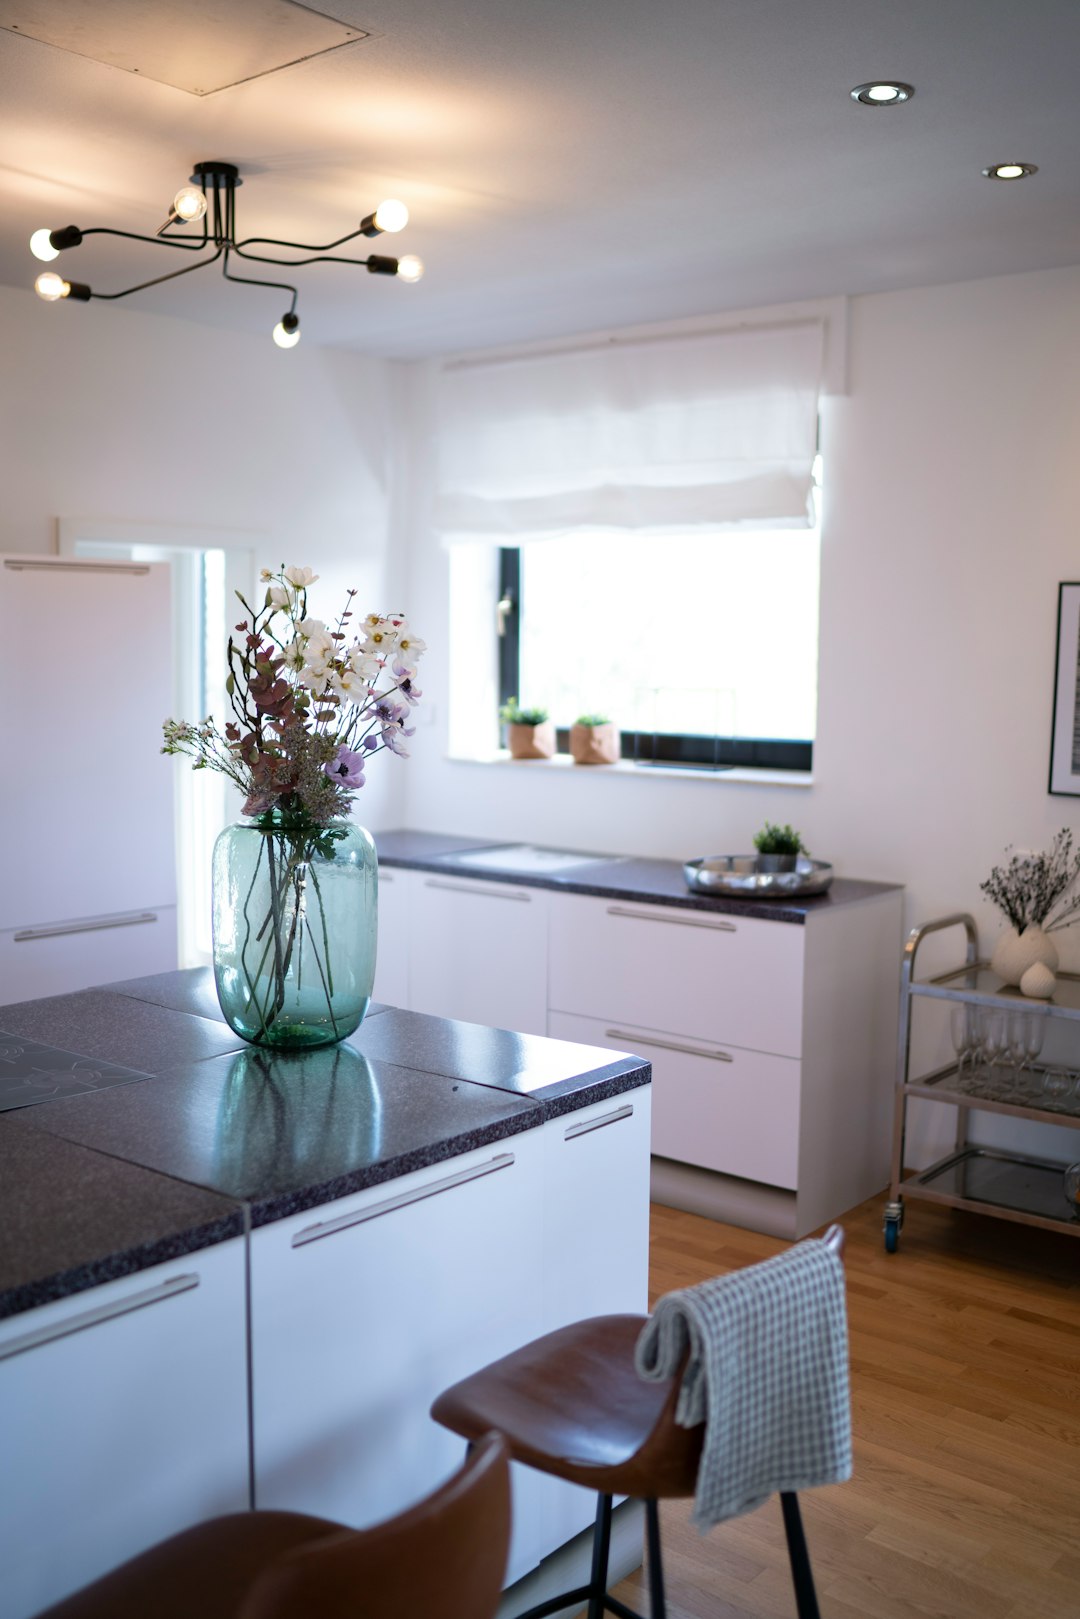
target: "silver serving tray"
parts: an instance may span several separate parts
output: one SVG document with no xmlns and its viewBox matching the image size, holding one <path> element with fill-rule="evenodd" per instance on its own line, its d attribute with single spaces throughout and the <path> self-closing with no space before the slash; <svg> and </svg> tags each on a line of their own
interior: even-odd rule
<svg viewBox="0 0 1080 1619">
<path fill-rule="evenodd" d="M 688 889 L 706 894 L 737 896 L 743 898 L 788 898 L 803 897 L 825 893 L 833 879 L 833 867 L 827 863 L 800 856 L 793 872 L 759 871 L 755 855 L 700 857 L 684 863 L 683 870 Z"/>
</svg>

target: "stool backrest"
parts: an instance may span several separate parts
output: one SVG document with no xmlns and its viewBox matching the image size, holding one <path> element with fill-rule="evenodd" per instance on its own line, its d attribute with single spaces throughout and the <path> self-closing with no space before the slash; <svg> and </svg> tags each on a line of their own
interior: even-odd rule
<svg viewBox="0 0 1080 1619">
<path fill-rule="evenodd" d="M 490 1433 L 474 1446 L 464 1467 L 431 1496 L 399 1516 L 366 1530 L 344 1531 L 285 1554 L 263 1572 L 245 1602 L 237 1619 L 390 1619 L 492 1619 L 498 1604 L 506 1568 L 510 1531 L 510 1492 L 508 1450 L 502 1437 Z"/>
</svg>

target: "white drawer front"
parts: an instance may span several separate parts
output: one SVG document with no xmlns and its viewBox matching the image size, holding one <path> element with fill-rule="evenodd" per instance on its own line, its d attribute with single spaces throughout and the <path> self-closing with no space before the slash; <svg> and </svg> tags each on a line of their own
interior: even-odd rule
<svg viewBox="0 0 1080 1619">
<path fill-rule="evenodd" d="M 801 1056 L 804 929 L 797 925 L 572 895 L 556 895 L 550 904 L 550 1008 L 643 1029 L 674 1030 L 701 1040 L 718 1039 L 748 1049 L 791 1057 Z"/>
<path fill-rule="evenodd" d="M 653 1065 L 652 1106 L 652 1152 L 656 1155 L 791 1190 L 797 1183 L 801 1063 L 791 1059 L 657 1032 L 653 1030 L 553 1013 L 548 1024 L 552 1037 L 628 1050 L 647 1058 Z"/>
<path fill-rule="evenodd" d="M 175 969 L 178 965 L 176 913 L 174 906 L 152 906 L 139 910 L 0 932 L 0 1004 L 78 991 L 85 988 Z"/>
</svg>

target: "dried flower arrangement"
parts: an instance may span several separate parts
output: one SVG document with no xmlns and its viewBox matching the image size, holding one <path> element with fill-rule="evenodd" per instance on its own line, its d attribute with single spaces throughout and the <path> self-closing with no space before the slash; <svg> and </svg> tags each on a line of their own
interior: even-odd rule
<svg viewBox="0 0 1080 1619">
<path fill-rule="evenodd" d="M 1080 873 L 1080 852 L 1074 854 L 1072 832 L 1064 828 L 1056 834 L 1049 850 L 1038 853 L 1023 852 L 1010 854 L 1011 845 L 1005 851 L 1010 857 L 1005 865 L 994 867 L 987 880 L 980 884 L 980 889 L 1003 914 L 1020 935 L 1031 925 L 1049 932 L 1070 926 L 1080 919 L 1080 894 L 1073 895 L 1052 915 Z"/>
</svg>

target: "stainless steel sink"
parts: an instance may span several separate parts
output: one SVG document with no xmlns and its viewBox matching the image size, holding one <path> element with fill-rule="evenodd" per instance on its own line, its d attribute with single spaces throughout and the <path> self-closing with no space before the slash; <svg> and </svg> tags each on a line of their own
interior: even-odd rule
<svg viewBox="0 0 1080 1619">
<path fill-rule="evenodd" d="M 491 847 L 445 857 L 452 860 L 455 866 L 475 868 L 479 870 L 500 871 L 536 875 L 556 874 L 579 866 L 596 864 L 605 860 L 604 856 L 546 849 L 530 845 L 519 844 Z"/>
</svg>

